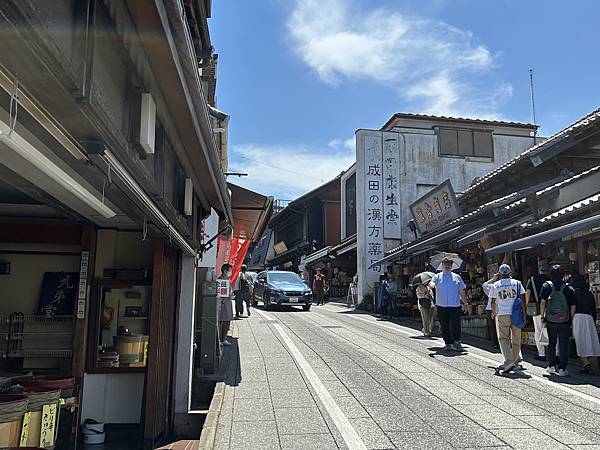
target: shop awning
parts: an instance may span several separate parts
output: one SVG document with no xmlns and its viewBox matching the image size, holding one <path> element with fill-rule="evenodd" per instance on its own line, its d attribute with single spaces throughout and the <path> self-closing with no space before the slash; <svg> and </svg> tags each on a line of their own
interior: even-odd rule
<svg viewBox="0 0 600 450">
<path fill-rule="evenodd" d="M 272 211 L 273 198 L 269 197 L 230 183 L 228 183 L 228 188 L 231 192 L 231 207 L 234 223 L 233 236 L 239 238 L 248 239 L 256 243 L 262 236 L 270 218 Z"/>
<path fill-rule="evenodd" d="M 335 246 L 331 249 L 331 253 L 337 256 L 342 255 L 356 249 L 357 247 L 357 237 L 355 233 L 349 237 L 345 238 L 341 243 Z"/>
<path fill-rule="evenodd" d="M 441 243 L 459 235 L 464 226 L 460 225 L 446 231 L 422 240 L 417 241 L 413 244 L 400 249 L 373 263 L 370 267 L 379 266 L 395 260 L 415 255 L 418 252 L 425 249 L 429 250 L 435 248 L 436 244 Z"/>
<path fill-rule="evenodd" d="M 307 256 L 303 261 L 305 265 L 311 265 L 317 262 L 321 259 L 327 257 L 332 248 L 331 246 L 327 246 Z"/>
<path fill-rule="evenodd" d="M 486 250 L 486 254 L 493 254 L 521 250 L 557 240 L 570 234 L 600 226 L 600 214 L 567 224 L 548 230 L 518 239 L 514 241 L 492 247 Z"/>
<path fill-rule="evenodd" d="M 294 247 L 279 254 L 268 260 L 267 259 L 267 264 L 272 266 L 276 266 L 281 265 L 287 262 L 290 262 L 304 254 L 305 249 L 309 246 L 308 242 L 302 242 Z"/>
</svg>

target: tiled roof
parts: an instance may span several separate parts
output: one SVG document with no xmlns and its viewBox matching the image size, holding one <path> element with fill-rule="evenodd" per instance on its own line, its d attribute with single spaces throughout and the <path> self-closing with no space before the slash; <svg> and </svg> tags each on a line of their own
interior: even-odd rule
<svg viewBox="0 0 600 450">
<path fill-rule="evenodd" d="M 543 150 L 557 143 L 590 126 L 600 123 L 600 107 L 552 136 L 544 141 L 536 145 L 529 148 L 519 155 L 482 177 L 456 197 L 464 197 L 474 192 L 478 187 L 503 173 L 522 161 L 533 156 Z"/>
<path fill-rule="evenodd" d="M 574 182 L 581 178 L 585 178 L 587 176 L 599 171 L 600 169 L 600 164 L 599 166 L 595 166 L 588 170 L 580 173 L 571 177 L 558 182 L 537 191 L 535 195 L 539 197 L 547 194 L 559 188 Z M 526 198 L 522 198 L 504 207 L 505 210 L 509 210 L 522 204 L 526 203 Z"/>
<path fill-rule="evenodd" d="M 488 125 L 517 127 L 520 128 L 527 128 L 533 130 L 538 128 L 537 126 L 529 123 L 517 122 L 510 121 L 490 120 L 474 118 L 453 117 L 410 113 L 395 113 L 386 123 L 381 129 L 382 130 L 386 129 L 395 118 L 403 119 L 439 120 L 466 123 L 472 123 Z"/>
<path fill-rule="evenodd" d="M 503 197 L 491 201 L 480 206 L 471 212 L 453 220 L 444 226 L 441 230 L 449 229 L 468 222 L 485 211 L 491 210 L 497 207 L 502 207 L 507 211 L 525 205 L 527 201 L 527 196 L 534 192 L 538 197 L 548 194 L 553 191 L 599 171 L 600 166 L 596 166 L 588 170 L 568 178 L 556 181 L 556 179 L 545 182 L 532 187 L 508 194 Z M 410 241 L 403 244 L 386 252 L 386 256 L 393 253 L 397 253 L 414 244 L 421 240 L 431 237 L 431 235 L 426 235 L 416 240 Z M 541 220 L 548 220 L 546 218 Z M 529 226 L 525 224 L 522 226 Z"/>
<path fill-rule="evenodd" d="M 526 223 L 520 226 L 524 229 L 530 228 L 538 226 L 545 225 L 568 214 L 581 210 L 588 207 L 598 206 L 600 202 L 600 193 L 599 193 L 581 200 L 561 209 L 554 212 L 534 222 Z"/>
</svg>

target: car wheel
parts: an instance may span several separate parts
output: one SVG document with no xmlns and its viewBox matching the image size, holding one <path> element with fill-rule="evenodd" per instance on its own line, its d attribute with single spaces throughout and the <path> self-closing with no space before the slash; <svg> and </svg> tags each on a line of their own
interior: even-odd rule
<svg viewBox="0 0 600 450">
<path fill-rule="evenodd" d="M 309 311 L 311 307 L 311 305 L 305 305 L 302 307 L 304 311 Z"/>
</svg>

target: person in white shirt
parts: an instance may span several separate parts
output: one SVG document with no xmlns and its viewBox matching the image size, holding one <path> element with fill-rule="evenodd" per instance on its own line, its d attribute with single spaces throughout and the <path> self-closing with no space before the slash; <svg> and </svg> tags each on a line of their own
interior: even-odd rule
<svg viewBox="0 0 600 450">
<path fill-rule="evenodd" d="M 482 284 L 482 288 L 486 296 L 488 296 L 488 301 L 485 308 L 486 314 L 486 318 L 488 330 L 489 337 L 494 347 L 495 348 L 499 348 L 499 344 L 496 325 L 495 320 L 491 318 L 492 308 L 490 293 L 493 284 L 500 280 L 500 274 L 496 273 L 492 278 Z"/>
<path fill-rule="evenodd" d="M 521 307 L 524 308 L 524 289 L 521 282 L 511 277 L 512 269 L 506 264 L 502 264 L 499 269 L 500 279 L 492 285 L 489 295 L 492 305 L 492 318 L 495 318 L 501 352 L 504 358 L 504 364 L 500 367 L 503 374 L 509 373 L 516 368 L 519 360 L 521 345 L 521 329 L 512 324 L 512 320 L 513 304 L 517 298 L 521 299 Z"/>
</svg>

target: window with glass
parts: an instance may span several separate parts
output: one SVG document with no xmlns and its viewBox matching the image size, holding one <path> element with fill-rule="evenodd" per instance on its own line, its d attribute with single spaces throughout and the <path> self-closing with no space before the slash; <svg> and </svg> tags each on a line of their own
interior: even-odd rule
<svg viewBox="0 0 600 450">
<path fill-rule="evenodd" d="M 103 281 L 98 284 L 95 304 L 94 325 L 95 332 L 93 336 L 95 347 L 90 359 L 93 371 L 100 371 L 127 370 L 146 367 L 147 363 L 149 332 L 149 320 L 151 293 L 151 286 L 147 284 L 115 281 Z"/>
</svg>

